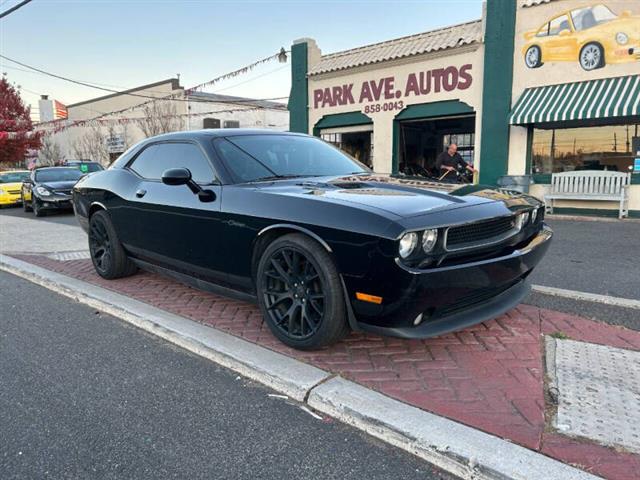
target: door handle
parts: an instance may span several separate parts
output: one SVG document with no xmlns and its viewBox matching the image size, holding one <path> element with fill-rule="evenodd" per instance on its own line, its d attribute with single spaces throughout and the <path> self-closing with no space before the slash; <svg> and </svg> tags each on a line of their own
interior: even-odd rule
<svg viewBox="0 0 640 480">
<path fill-rule="evenodd" d="M 147 192 L 146 190 L 142 189 L 138 189 L 135 193 L 135 194 L 137 198 L 141 198 L 144 197 Z"/>
</svg>

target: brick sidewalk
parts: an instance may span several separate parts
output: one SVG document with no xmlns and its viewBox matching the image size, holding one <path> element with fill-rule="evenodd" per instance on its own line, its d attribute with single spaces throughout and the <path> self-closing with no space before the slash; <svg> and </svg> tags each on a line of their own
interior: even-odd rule
<svg viewBox="0 0 640 480">
<path fill-rule="evenodd" d="M 13 255 L 24 261 L 95 284 L 211 326 L 343 376 L 404 402 L 480 429 L 610 479 L 636 479 L 640 470 L 640 456 L 618 451 L 584 440 L 573 439 L 559 434 L 545 424 L 545 401 L 543 389 L 543 334 L 562 333 L 573 339 L 640 351 L 640 333 L 553 311 L 522 305 L 496 320 L 455 333 L 428 340 L 403 340 L 356 333 L 331 348 L 314 352 L 300 352 L 283 346 L 270 332 L 256 306 L 196 290 L 155 274 L 143 273 L 116 281 L 105 281 L 96 275 L 89 260 L 59 261 L 36 255 Z"/>
</svg>

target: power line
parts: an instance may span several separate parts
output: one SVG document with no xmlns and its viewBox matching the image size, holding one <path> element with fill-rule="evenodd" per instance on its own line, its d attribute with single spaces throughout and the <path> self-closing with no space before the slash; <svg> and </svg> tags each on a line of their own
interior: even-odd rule
<svg viewBox="0 0 640 480">
<path fill-rule="evenodd" d="M 234 103 L 236 104 L 256 101 L 257 99 L 220 100 L 200 98 L 192 98 L 188 99 L 182 98 L 174 98 L 175 94 L 168 95 L 163 98 L 159 97 L 120 91 L 73 79 L 37 68 L 0 54 L 1 58 L 21 66 L 51 77 L 79 85 L 100 90 L 111 93 L 116 94 L 150 99 L 154 101 L 161 100 L 187 102 L 218 103 Z M 278 53 L 255 62 L 250 65 L 200 84 L 185 91 L 188 92 L 194 92 L 203 87 L 216 83 L 222 79 L 231 77 L 247 71 L 257 65 L 279 57 L 284 49 Z M 258 99 L 266 101 L 283 99 L 284 97 L 270 99 Z"/>
<path fill-rule="evenodd" d="M 25 5 L 31 2 L 33 0 L 23 0 L 23 1 L 16 5 L 1 13 L 0 14 L 0 19 L 1 19 L 6 16 L 7 16 Z"/>
</svg>

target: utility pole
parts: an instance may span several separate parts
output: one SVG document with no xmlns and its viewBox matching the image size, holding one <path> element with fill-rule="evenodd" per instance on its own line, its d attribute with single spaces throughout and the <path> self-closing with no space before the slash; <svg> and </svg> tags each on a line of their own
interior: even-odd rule
<svg viewBox="0 0 640 480">
<path fill-rule="evenodd" d="M 555 143 L 555 129 L 553 129 L 552 132 L 551 146 L 550 153 L 551 160 L 554 160 L 555 158 L 555 152 L 556 148 Z"/>
<path fill-rule="evenodd" d="M 613 151 L 616 152 L 617 152 L 617 132 L 614 132 L 614 140 Z"/>
<path fill-rule="evenodd" d="M 629 129 L 629 125 L 627 125 L 626 128 L 626 153 L 629 153 L 630 151 L 630 146 Z"/>
</svg>

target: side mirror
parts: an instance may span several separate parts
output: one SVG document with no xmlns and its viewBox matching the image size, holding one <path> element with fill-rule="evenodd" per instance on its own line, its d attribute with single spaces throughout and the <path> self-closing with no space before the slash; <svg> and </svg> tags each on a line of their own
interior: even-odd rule
<svg viewBox="0 0 640 480">
<path fill-rule="evenodd" d="M 563 37 L 568 36 L 571 34 L 571 31 L 567 29 L 563 30 L 559 33 L 559 36 Z"/>
<path fill-rule="evenodd" d="M 162 175 L 162 182 L 167 185 L 175 186 L 184 185 L 188 185 L 192 180 L 191 172 L 185 168 L 172 168 L 164 171 Z"/>
<path fill-rule="evenodd" d="M 215 200 L 216 196 L 212 190 L 207 189 L 203 189 L 192 179 L 191 172 L 186 168 L 172 168 L 164 171 L 162 175 L 162 182 L 166 185 L 174 186 L 187 185 L 192 192 L 197 195 L 201 202 L 211 202 Z"/>
</svg>

